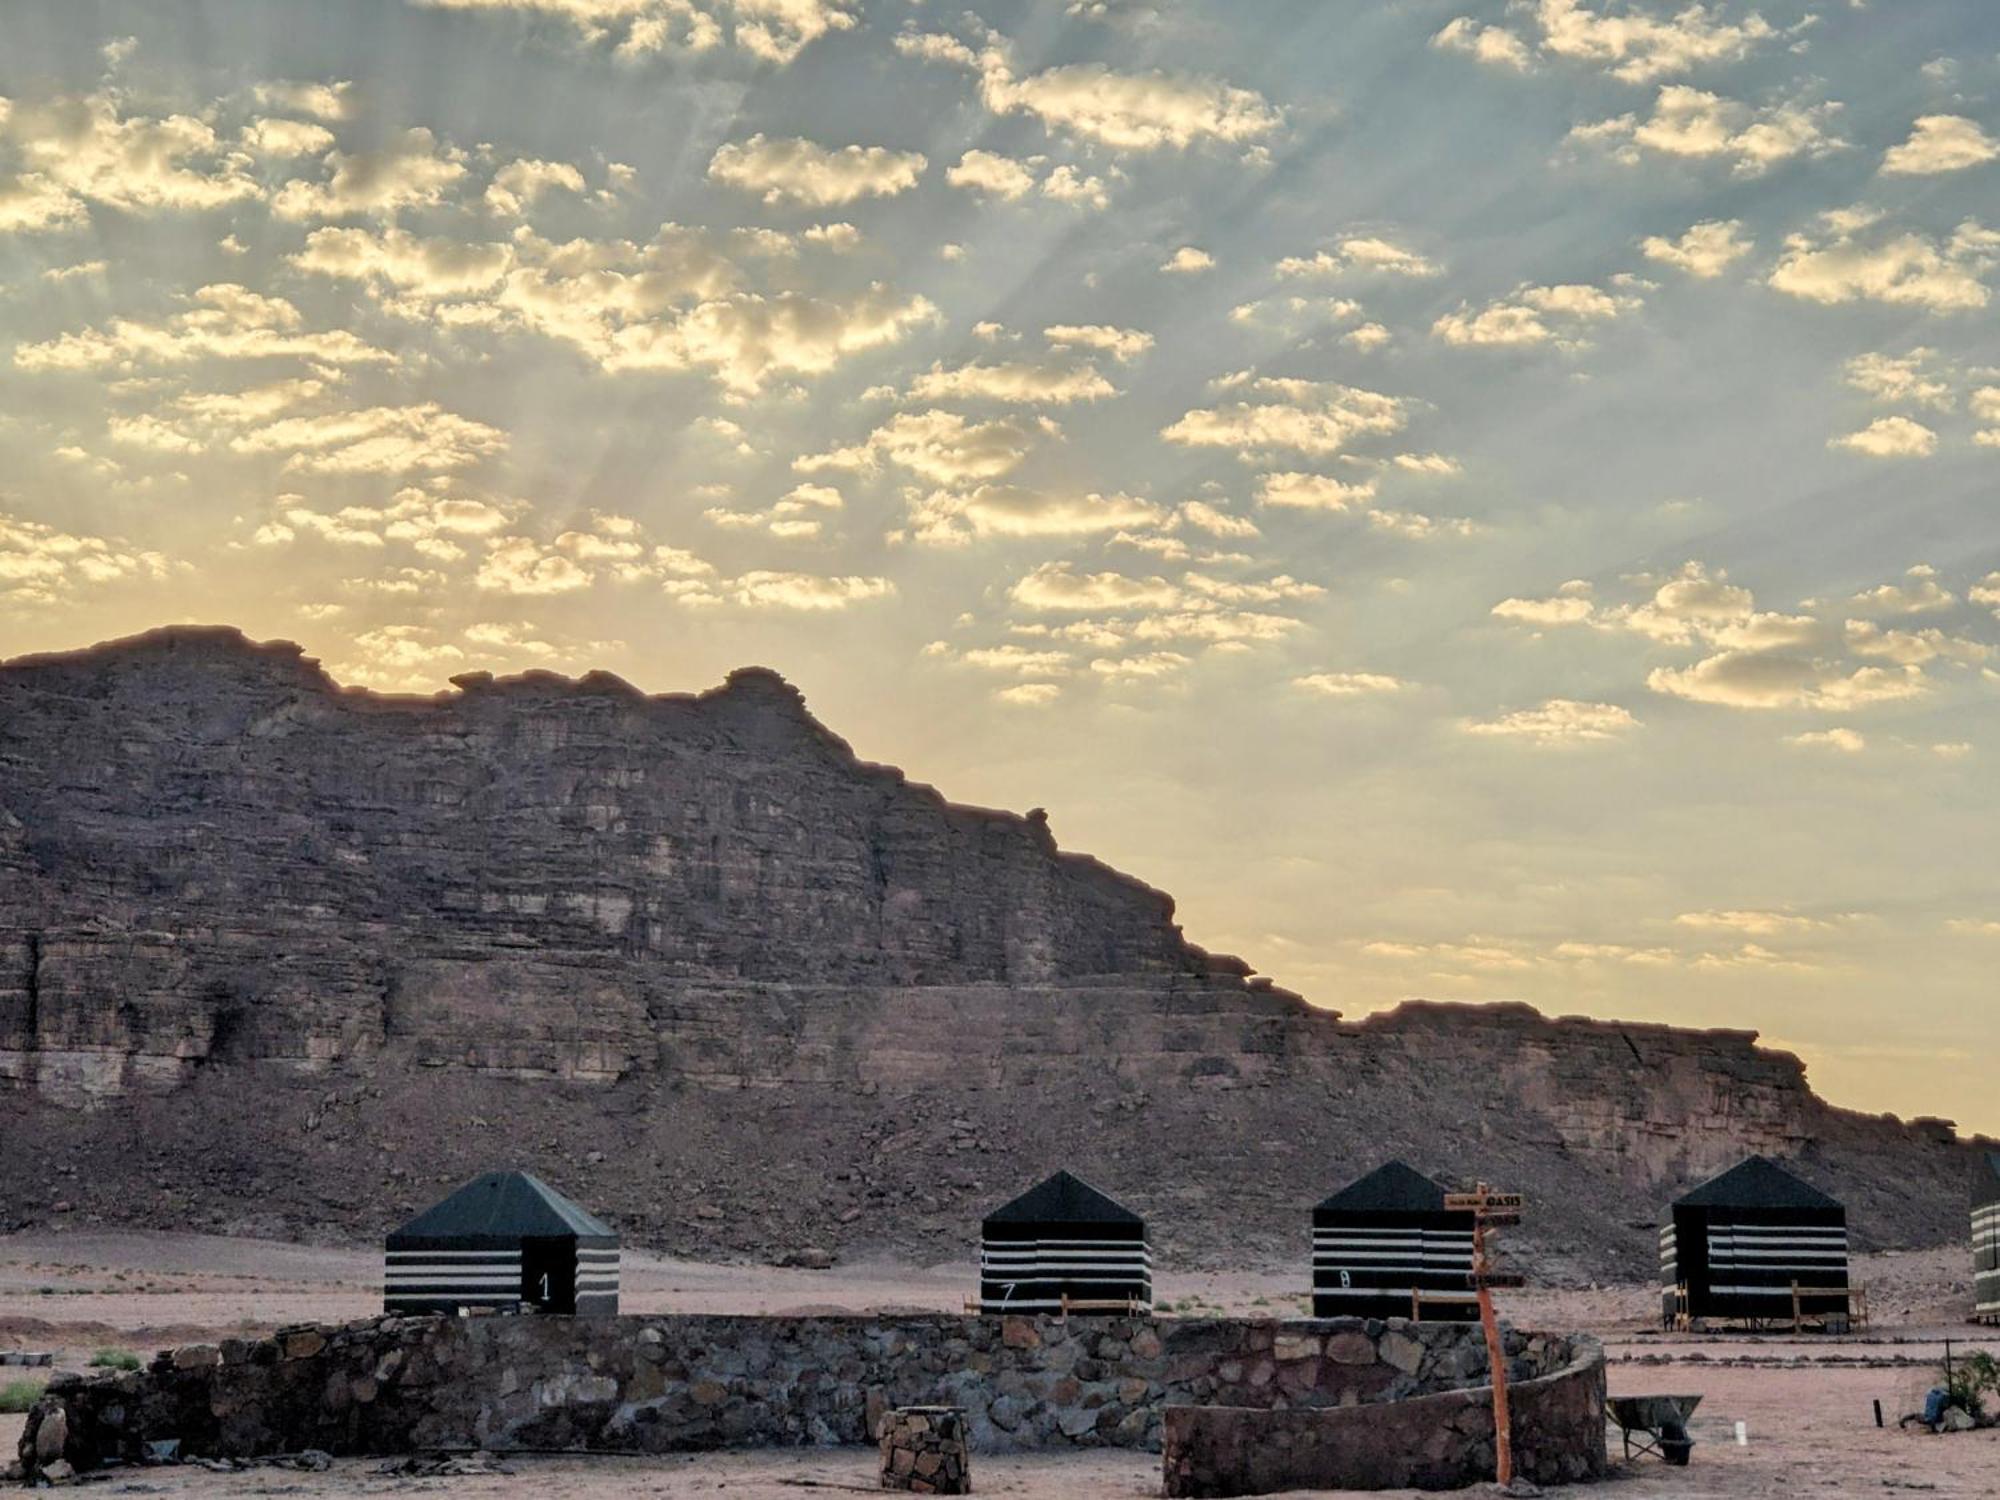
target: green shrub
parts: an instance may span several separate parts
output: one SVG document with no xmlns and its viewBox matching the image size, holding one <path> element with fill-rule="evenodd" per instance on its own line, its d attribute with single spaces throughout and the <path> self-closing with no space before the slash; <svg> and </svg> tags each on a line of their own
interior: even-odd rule
<svg viewBox="0 0 2000 1500">
<path fill-rule="evenodd" d="M 0 1385 L 0 1414 L 23 1414 L 29 1412 L 42 1394 L 44 1383 L 37 1380 L 19 1380 Z"/>
<path fill-rule="evenodd" d="M 2000 1360 L 1983 1350 L 1961 1357 L 1955 1357 L 1944 1382 L 1951 1404 L 1957 1405 L 1976 1421 L 1984 1425 L 1988 1418 L 1988 1397 L 2000 1399 Z"/>
<path fill-rule="evenodd" d="M 105 1348 L 95 1351 L 89 1361 L 90 1367 L 130 1371 L 142 1368 L 142 1362 L 136 1354 L 122 1349 Z"/>
</svg>

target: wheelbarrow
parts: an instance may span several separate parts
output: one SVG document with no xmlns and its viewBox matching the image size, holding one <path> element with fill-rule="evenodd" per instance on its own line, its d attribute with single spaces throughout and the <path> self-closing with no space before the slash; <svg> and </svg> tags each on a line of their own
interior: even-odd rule
<svg viewBox="0 0 2000 1500">
<path fill-rule="evenodd" d="M 1607 1415 L 1620 1430 L 1626 1459 L 1649 1453 L 1658 1456 L 1669 1465 L 1686 1466 L 1694 1443 L 1687 1433 L 1687 1422 L 1703 1397 L 1697 1395 L 1648 1395 L 1607 1398 Z"/>
</svg>

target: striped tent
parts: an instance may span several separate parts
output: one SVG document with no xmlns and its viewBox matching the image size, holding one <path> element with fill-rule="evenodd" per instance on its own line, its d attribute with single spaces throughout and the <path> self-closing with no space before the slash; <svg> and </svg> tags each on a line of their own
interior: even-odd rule
<svg viewBox="0 0 2000 1500">
<path fill-rule="evenodd" d="M 1978 1322 L 2000 1324 L 2000 1152 L 1981 1152 L 1975 1164 L 1971 1205 L 1971 1230 L 1974 1261 L 1975 1296 L 1974 1318 Z"/>
<path fill-rule="evenodd" d="M 1660 1236 L 1664 1317 L 1671 1322 L 1676 1315 L 1750 1322 L 1791 1321 L 1794 1312 L 1793 1287 L 1829 1289 L 1800 1297 L 1799 1312 L 1814 1317 L 1847 1313 L 1849 1279 L 1846 1216 L 1843 1205 L 1765 1157 L 1753 1156 L 1676 1200 Z"/>
<path fill-rule="evenodd" d="M 1444 1187 L 1400 1161 L 1389 1161 L 1322 1201 L 1312 1212 L 1312 1284 L 1314 1316 L 1413 1317 L 1420 1293 L 1450 1294 L 1420 1305 L 1425 1320 L 1461 1320 L 1477 1317 L 1477 1306 L 1469 1301 L 1473 1253 L 1473 1216 L 1466 1212 L 1446 1212 Z"/>
<path fill-rule="evenodd" d="M 551 1313 L 616 1314 L 618 1305 L 619 1245 L 617 1232 L 533 1175 L 521 1172 L 492 1172 L 480 1176 L 390 1234 L 386 1240 L 385 1310 L 392 1313 L 455 1312 L 470 1308 L 534 1310 Z"/>
<path fill-rule="evenodd" d="M 1067 1171 L 1061 1171 L 994 1212 L 982 1222 L 981 1311 L 988 1314 L 1063 1312 L 1081 1304 L 1084 1311 L 1151 1311 L 1151 1266 L 1143 1219 Z"/>
</svg>

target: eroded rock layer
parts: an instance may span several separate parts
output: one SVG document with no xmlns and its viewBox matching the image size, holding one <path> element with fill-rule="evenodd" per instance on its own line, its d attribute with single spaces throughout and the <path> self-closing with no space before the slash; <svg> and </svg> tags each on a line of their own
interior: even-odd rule
<svg viewBox="0 0 2000 1500">
<path fill-rule="evenodd" d="M 0 665 L 0 1130 L 0 1219 L 88 1216 L 178 1227 L 244 1226 L 325 1236 L 372 1230 L 489 1164 L 533 1166 L 651 1242 L 695 1253 L 759 1253 L 801 1244 L 957 1248 L 973 1237 L 979 1208 L 1064 1163 L 1154 1215 L 1156 1243 L 1189 1257 L 1296 1250 L 1311 1200 L 1391 1154 L 1447 1176 L 1507 1177 L 1552 1204 L 1534 1231 L 1550 1269 L 1639 1268 L 1661 1194 L 1750 1150 L 1791 1158 L 1850 1201 L 1864 1243 L 1941 1239 L 1960 1228 L 1964 1157 L 1948 1129 L 1837 1112 L 1811 1094 L 1796 1059 L 1756 1047 L 1754 1034 L 1546 1019 L 1523 1007 L 1412 1006 L 1350 1025 L 1184 940 L 1166 895 L 1054 844 L 1045 819 L 956 806 L 893 769 L 859 762 L 775 673 L 749 668 L 702 695 L 646 696 L 611 677 L 466 677 L 434 700 L 342 691 L 293 645 L 254 645 L 232 630 L 175 628 L 81 652 Z"/>
</svg>

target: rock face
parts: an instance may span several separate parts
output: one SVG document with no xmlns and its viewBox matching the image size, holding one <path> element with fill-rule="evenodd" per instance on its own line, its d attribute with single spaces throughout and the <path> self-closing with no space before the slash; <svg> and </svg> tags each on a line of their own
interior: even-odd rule
<svg viewBox="0 0 2000 1500">
<path fill-rule="evenodd" d="M 1524 1007 L 1411 1006 L 1353 1025 L 1186 941 L 1166 895 L 1055 845 L 1045 819 L 956 806 L 893 769 L 859 762 L 775 673 L 746 668 L 703 695 L 645 696 L 613 677 L 468 676 L 434 699 L 343 691 L 292 645 L 254 645 L 232 630 L 175 628 L 77 653 L 0 664 L 0 1129 L 23 1148 L 0 1153 L 0 1213 L 30 1223 L 57 1211 L 180 1227 L 226 1224 L 329 1235 L 373 1230 L 496 1162 L 533 1167 L 617 1220 L 631 1237 L 698 1254 L 967 1243 L 981 1208 L 1065 1163 L 1151 1212 L 1162 1251 L 1299 1249 L 1309 1202 L 1392 1154 L 1444 1176 L 1504 1178 L 1561 1207 L 1532 1221 L 1559 1270 L 1645 1262 L 1645 1231 L 1665 1190 L 1753 1151 L 1788 1158 L 1848 1200 L 1864 1243 L 1940 1239 L 1962 1228 L 1963 1157 L 1946 1127 L 1849 1116 L 1814 1098 L 1796 1058 L 1756 1048 L 1754 1034 L 1547 1020 Z M 66 1182 L 34 1177 L 36 1158 L 73 1164 Z"/>
</svg>

